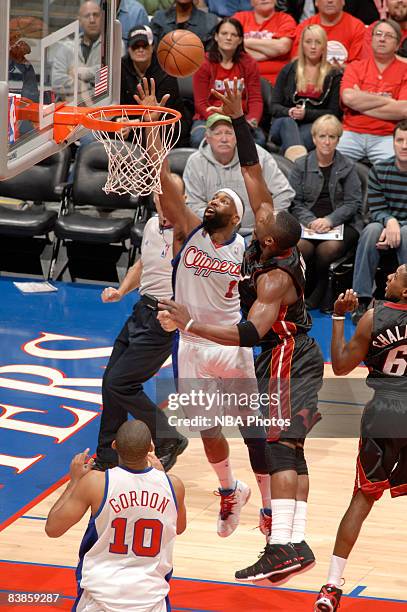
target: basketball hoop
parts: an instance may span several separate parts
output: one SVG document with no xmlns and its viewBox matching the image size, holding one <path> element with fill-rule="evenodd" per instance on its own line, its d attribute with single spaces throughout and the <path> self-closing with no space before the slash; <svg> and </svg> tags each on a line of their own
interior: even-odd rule
<svg viewBox="0 0 407 612">
<path fill-rule="evenodd" d="M 108 176 L 104 188 L 105 193 L 129 194 L 137 197 L 161 192 L 160 172 L 164 159 L 179 139 L 181 114 L 173 109 L 159 106 L 123 105 L 100 107 L 72 107 L 61 105 L 54 110 L 54 139 L 58 144 L 66 141 L 73 136 L 78 127 L 83 126 L 91 130 L 96 139 L 103 144 L 108 158 Z M 19 105 L 18 118 L 24 118 L 33 121 L 39 121 L 39 104 L 21 101 Z"/>
<path fill-rule="evenodd" d="M 122 106 L 87 109 L 82 124 L 92 130 L 96 139 L 103 144 L 108 158 L 108 176 L 104 189 L 105 193 L 130 194 L 136 196 L 144 196 L 153 193 L 161 193 L 160 173 L 162 164 L 168 153 L 178 141 L 180 134 L 180 113 L 171 109 L 163 107 Z M 152 115 L 159 116 L 152 121 Z M 134 116 L 139 117 L 134 121 Z"/>
</svg>

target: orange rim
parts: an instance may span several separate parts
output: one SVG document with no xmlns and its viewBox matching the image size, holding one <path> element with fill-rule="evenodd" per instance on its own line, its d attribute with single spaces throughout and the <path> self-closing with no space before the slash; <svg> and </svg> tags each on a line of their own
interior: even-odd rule
<svg viewBox="0 0 407 612">
<path fill-rule="evenodd" d="M 93 107 L 63 107 L 55 112 L 54 119 L 54 125 L 66 125 L 68 122 L 80 124 L 89 129 L 96 131 L 116 131 L 133 126 L 146 128 L 147 127 L 161 126 L 173 124 L 181 119 L 181 113 L 173 109 L 160 106 L 153 106 L 113 105 L 115 106 Z M 132 116 L 141 117 L 145 111 L 158 112 L 171 115 L 170 117 L 162 120 L 148 121 L 144 120 L 140 123 L 138 120 L 130 121 L 108 121 L 99 117 L 115 117 L 126 111 L 128 116 Z"/>
</svg>

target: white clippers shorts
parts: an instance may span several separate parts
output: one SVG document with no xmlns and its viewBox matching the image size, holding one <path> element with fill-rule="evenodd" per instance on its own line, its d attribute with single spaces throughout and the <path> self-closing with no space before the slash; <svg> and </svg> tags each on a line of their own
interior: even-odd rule
<svg viewBox="0 0 407 612">
<path fill-rule="evenodd" d="M 73 610 L 77 612 L 116 612 L 120 610 L 122 612 L 166 612 L 170 609 L 167 603 L 168 599 L 164 599 L 158 604 L 156 604 L 151 607 L 144 605 L 140 605 L 133 607 L 126 604 L 122 607 L 120 606 L 120 602 L 117 602 L 117 606 L 113 608 L 107 605 L 96 602 L 86 590 L 83 590 L 80 598 Z"/>
<path fill-rule="evenodd" d="M 214 417 L 221 417 L 227 414 L 244 417 L 254 412 L 250 408 L 250 398 L 258 394 L 258 389 L 254 366 L 253 352 L 251 348 L 232 346 L 225 346 L 209 342 L 193 335 L 180 334 L 177 358 L 178 382 L 178 394 L 190 394 L 191 401 L 187 404 L 183 403 L 182 408 L 185 417 L 193 422 L 189 424 L 190 431 L 201 431 L 213 428 L 219 424 Z"/>
</svg>

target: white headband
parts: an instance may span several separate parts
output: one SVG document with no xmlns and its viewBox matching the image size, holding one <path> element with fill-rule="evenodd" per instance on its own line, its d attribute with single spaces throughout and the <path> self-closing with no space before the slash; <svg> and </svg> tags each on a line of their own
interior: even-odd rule
<svg viewBox="0 0 407 612">
<path fill-rule="evenodd" d="M 237 213 L 239 217 L 239 221 L 241 222 L 244 214 L 244 207 L 241 199 L 239 195 L 233 190 L 229 188 L 222 188 L 217 191 L 214 195 L 216 195 L 221 192 L 227 194 L 233 201 L 235 205 Z"/>
</svg>

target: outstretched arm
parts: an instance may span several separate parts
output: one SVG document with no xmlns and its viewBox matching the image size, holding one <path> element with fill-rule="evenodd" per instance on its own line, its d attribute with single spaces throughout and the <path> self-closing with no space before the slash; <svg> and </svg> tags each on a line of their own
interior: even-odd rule
<svg viewBox="0 0 407 612">
<path fill-rule="evenodd" d="M 188 331 L 196 335 L 222 345 L 235 346 L 255 346 L 261 338 L 267 334 L 277 320 L 280 308 L 292 287 L 292 279 L 284 272 L 277 269 L 260 276 L 257 283 L 257 297 L 248 314 L 248 322 L 242 324 L 225 326 L 207 324 L 193 320 L 192 322 L 187 308 L 170 300 L 161 300 L 160 307 L 165 308 L 165 312 L 159 312 L 158 317 L 164 329 L 167 322 L 175 323 L 181 330 L 188 326 Z"/>
<path fill-rule="evenodd" d="M 337 319 L 333 318 L 333 327 L 331 345 L 331 355 L 333 371 L 337 375 L 345 375 L 349 373 L 363 361 L 368 352 L 370 343 L 373 325 L 373 309 L 369 309 L 362 317 L 357 326 L 355 334 L 347 344 L 344 337 L 344 319 Z M 344 317 L 346 312 L 351 312 L 357 308 L 358 300 L 353 290 L 347 290 L 345 294 L 341 293 L 334 305 L 334 316 Z"/>
<path fill-rule="evenodd" d="M 269 204 L 271 208 L 270 213 L 273 208 L 273 199 L 263 176 L 262 170 L 259 160 L 255 143 L 249 126 L 244 116 L 241 101 L 241 95 L 238 89 L 237 78 L 234 78 L 233 88 L 230 87 L 228 81 L 225 81 L 225 95 L 212 89 L 212 94 L 222 102 L 221 108 L 216 107 L 216 111 L 231 117 L 236 136 L 237 143 L 237 147 L 241 169 L 252 210 L 255 215 L 259 210 L 261 205 L 265 203 Z"/>
<path fill-rule="evenodd" d="M 165 217 L 174 227 L 176 233 L 186 236 L 196 227 L 201 223 L 199 217 L 192 212 L 186 205 L 184 196 L 173 178 L 167 157 L 162 163 L 160 176 L 161 182 L 162 194 L 160 194 L 160 203 Z M 137 85 L 138 92 L 134 97 L 138 103 L 147 106 L 163 106 L 168 99 L 169 95 L 165 95 L 159 103 L 156 98 L 155 83 L 154 79 L 143 78 L 142 83 Z M 154 128 L 147 128 L 146 132 L 147 146 L 148 153 L 153 162 L 163 154 L 162 147 L 162 143 L 159 130 L 154 130 Z M 145 115 L 145 120 L 157 120 L 158 116 L 151 112 Z"/>
</svg>

